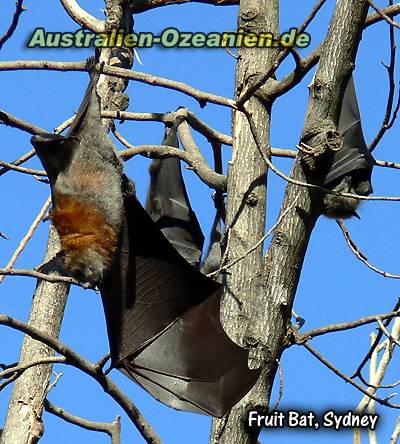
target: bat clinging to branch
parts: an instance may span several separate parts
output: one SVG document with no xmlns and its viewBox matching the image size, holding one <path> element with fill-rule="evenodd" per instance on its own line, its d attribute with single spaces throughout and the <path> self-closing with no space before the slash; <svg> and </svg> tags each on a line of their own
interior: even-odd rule
<svg viewBox="0 0 400 444">
<path fill-rule="evenodd" d="M 369 151 L 365 142 L 362 130 L 358 105 L 352 76 L 347 84 L 343 99 L 339 122 L 338 129 L 342 137 L 342 147 L 338 151 L 334 153 L 331 166 L 325 178 L 324 186 L 338 192 L 351 193 L 366 196 L 372 192 L 371 175 L 375 160 Z M 324 214 L 329 217 L 336 218 L 347 218 L 357 215 L 356 211 L 360 204 L 360 200 L 348 197 L 326 194 L 324 198 Z"/>
<path fill-rule="evenodd" d="M 95 89 L 100 73 L 94 70 L 94 59 L 89 59 L 88 65 L 91 72 L 91 80 L 79 109 L 70 129 L 65 137 L 53 134 L 40 135 L 32 137 L 31 141 L 48 175 L 51 186 L 53 206 L 50 217 L 60 237 L 61 251 L 58 255 L 67 273 L 81 281 L 96 285 L 100 284 L 105 274 L 113 262 L 118 246 L 121 226 L 123 201 L 121 186 L 122 164 L 115 152 L 114 146 L 101 122 L 100 115 L 100 101 Z"/>
</svg>

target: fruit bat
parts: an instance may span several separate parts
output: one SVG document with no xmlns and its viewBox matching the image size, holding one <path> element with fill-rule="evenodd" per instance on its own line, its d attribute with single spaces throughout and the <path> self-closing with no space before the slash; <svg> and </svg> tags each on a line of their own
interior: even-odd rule
<svg viewBox="0 0 400 444">
<path fill-rule="evenodd" d="M 204 237 L 197 218 L 191 206 L 183 180 L 179 159 L 175 158 L 168 158 L 166 159 L 154 159 L 151 164 L 149 169 L 150 173 L 150 185 L 146 202 L 146 211 L 152 218 L 156 224 L 179 253 L 192 265 L 196 267 L 199 267 L 204 241 Z M 166 128 L 165 135 L 161 144 L 179 148 L 176 125 L 171 128 Z"/>
<path fill-rule="evenodd" d="M 152 176 L 147 202 L 147 206 L 156 221 L 146 212 L 136 198 L 131 182 L 124 180 L 124 219 L 121 234 L 121 247 L 118 259 L 105 279 L 101 289 L 110 343 L 112 366 L 118 368 L 160 401 L 176 409 L 207 414 L 220 418 L 249 391 L 259 376 L 259 371 L 250 370 L 247 365 L 248 351 L 231 341 L 223 329 L 219 312 L 223 286 L 204 275 L 194 266 L 200 258 L 203 236 L 195 215 L 191 209 L 177 159 L 164 159 L 152 163 L 151 173 L 156 169 L 157 175 Z M 167 130 L 163 143 L 177 145 L 175 129 Z"/>
<path fill-rule="evenodd" d="M 188 262 L 173 246 L 183 244 L 177 233 L 188 234 L 191 239 L 199 239 L 198 226 L 189 223 L 183 231 L 176 230 L 172 222 L 166 231 L 176 242 L 172 245 L 136 198 L 133 184 L 122 174 L 122 166 L 100 121 L 100 107 L 95 87 L 100 73 L 92 70 L 90 84 L 70 130 L 66 137 L 49 134 L 32 137 L 32 142 L 48 174 L 52 193 L 53 207 L 50 216 L 60 236 L 62 251 L 60 256 L 66 270 L 80 281 L 93 283 L 99 287 L 104 308 L 113 367 L 119 368 L 160 401 L 175 408 L 221 416 L 246 394 L 259 376 L 259 372 L 247 368 L 248 352 L 231 341 L 222 328 L 219 316 L 219 310 L 222 288 L 220 284 L 205 276 Z M 167 215 L 180 226 L 182 213 L 173 211 Z M 183 191 L 172 195 L 178 202 Z M 171 175 L 169 181 L 176 181 L 178 177 Z"/>
<path fill-rule="evenodd" d="M 375 161 L 368 149 L 364 138 L 360 118 L 360 114 L 355 91 L 353 78 L 351 77 L 347 84 L 344 95 L 339 119 L 338 130 L 342 137 L 342 145 L 341 149 L 334 153 L 331 165 L 324 181 L 323 186 L 334 191 L 350 193 L 366 196 L 372 192 L 371 175 Z M 325 194 L 323 203 L 324 207 L 323 213 L 327 216 L 334 218 L 347 218 L 353 216 L 358 216 L 356 212 L 361 200 L 330 194 Z"/>
<path fill-rule="evenodd" d="M 115 153 L 114 146 L 101 122 L 100 115 L 100 101 L 95 89 L 101 73 L 94 69 L 95 59 L 88 59 L 88 68 L 91 78 L 82 102 L 74 120 L 66 136 L 51 134 L 44 134 L 33 136 L 31 142 L 48 175 L 50 181 L 53 207 L 50 213 L 50 218 L 57 230 L 60 239 L 61 249 L 57 256 L 64 270 L 79 281 L 98 286 L 114 261 L 118 246 L 122 221 L 123 201 L 121 183 L 122 163 Z"/>
</svg>

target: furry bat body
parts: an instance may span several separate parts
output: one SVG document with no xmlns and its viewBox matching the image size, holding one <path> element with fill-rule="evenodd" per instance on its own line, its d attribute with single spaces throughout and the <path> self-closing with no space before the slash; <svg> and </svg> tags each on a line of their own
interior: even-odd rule
<svg viewBox="0 0 400 444">
<path fill-rule="evenodd" d="M 100 73 L 93 70 L 94 60 L 90 59 L 91 79 L 83 100 L 70 129 L 65 137 L 52 134 L 33 136 L 31 141 L 48 175 L 51 186 L 53 208 L 50 213 L 50 217 L 60 237 L 61 251 L 58 256 L 67 273 L 79 280 L 94 285 L 100 284 L 105 274 L 112 264 L 118 247 L 122 218 L 123 203 L 121 186 L 122 164 L 115 152 L 114 146 L 101 122 L 100 115 L 100 101 L 95 89 Z"/>
<path fill-rule="evenodd" d="M 342 145 L 341 149 L 334 153 L 331 166 L 325 178 L 323 185 L 333 191 L 349 193 L 367 196 L 372 192 L 371 175 L 375 160 L 369 151 L 364 139 L 361 123 L 360 115 L 352 76 L 347 84 L 343 99 L 339 122 L 338 129 L 342 137 Z M 336 218 L 347 218 L 357 215 L 356 211 L 360 203 L 357 199 L 330 194 L 326 194 L 324 198 L 324 214 L 329 217 Z"/>
</svg>

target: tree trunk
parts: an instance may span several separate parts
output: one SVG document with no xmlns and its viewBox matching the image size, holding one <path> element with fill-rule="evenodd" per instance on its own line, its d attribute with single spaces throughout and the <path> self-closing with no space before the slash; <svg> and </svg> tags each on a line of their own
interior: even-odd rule
<svg viewBox="0 0 400 444">
<path fill-rule="evenodd" d="M 265 413 L 268 406 L 271 389 L 279 360 L 284 349 L 288 344 L 287 337 L 293 303 L 306 251 L 313 227 L 320 214 L 322 196 L 320 192 L 289 183 L 281 210 L 281 214 L 295 203 L 276 228 L 264 264 L 261 259 L 261 249 L 230 269 L 231 274 L 227 280 L 227 292 L 223 315 L 230 334 L 232 325 L 235 332 L 244 338 L 244 343 L 250 347 L 250 355 L 257 358 L 263 370 L 258 382 L 246 397 L 222 420 L 213 422 L 211 443 L 256 444 L 260 429 L 247 427 L 247 413 L 252 409 Z M 302 138 L 309 146 L 320 146 L 321 142 L 328 151 L 326 132 L 336 131 L 345 84 L 351 73 L 368 8 L 366 0 L 338 0 L 335 9 L 310 96 Z M 264 218 L 260 209 L 263 205 L 261 193 L 255 211 L 250 215 L 246 203 L 241 201 L 247 190 L 245 181 L 249 176 L 255 181 L 259 176 L 251 176 L 248 171 L 259 172 L 261 158 L 252 157 L 253 152 L 243 137 L 246 126 L 240 127 L 237 112 L 234 121 L 234 132 L 240 130 L 238 140 L 243 142 L 233 146 L 233 164 L 236 169 L 230 168 L 228 186 L 229 204 L 232 200 L 239 201 L 238 205 L 228 207 L 228 229 L 239 204 L 244 208 L 236 218 L 235 227 L 239 227 L 237 222 L 246 221 L 229 239 L 230 252 L 244 251 L 263 235 Z M 276 1 L 261 2 L 260 8 L 270 20 L 264 24 L 264 30 L 276 31 L 271 20 L 278 11 Z M 270 120 L 258 113 L 257 118 L 260 140 L 269 147 L 265 132 Z M 297 157 L 291 174 L 292 178 L 304 182 L 310 181 Z M 248 5 L 253 5 L 252 1 L 242 1 L 240 11 L 241 19 Z M 238 307 L 230 293 L 244 304 L 241 312 Z M 246 59 L 245 54 L 249 52 L 243 49 L 241 56 Z M 268 95 L 268 82 L 264 92 Z M 251 229 L 256 223 L 258 230 Z M 317 170 L 311 180 L 318 176 Z M 247 315 L 252 312 L 249 322 Z M 247 212 L 248 221 L 244 216 Z"/>
<path fill-rule="evenodd" d="M 266 213 L 267 167 L 255 142 L 245 114 L 239 111 L 233 111 L 233 140 L 232 159 L 229 164 L 228 185 L 227 220 L 225 234 L 227 245 L 227 263 L 243 255 L 258 242 L 264 233 Z M 242 345 L 249 317 L 265 286 L 265 273 L 262 254 L 262 244 L 257 249 L 229 269 L 225 279 L 225 292 L 222 306 L 221 317 L 226 331 L 236 342 Z M 243 420 L 249 405 L 262 405 L 266 408 L 266 404 L 271 387 L 267 378 L 262 377 L 251 391 L 230 413 L 228 417 L 220 420 L 214 420 L 211 434 L 210 443 L 252 443 L 257 441 L 257 435 L 250 435 Z M 275 36 L 278 31 L 279 0 L 245 0 L 240 2 L 238 26 L 248 32 L 272 32 Z M 255 80 L 270 69 L 278 51 L 270 48 L 242 49 L 239 53 L 236 77 L 236 97 Z M 247 110 L 258 124 L 259 137 L 267 147 L 270 147 L 269 137 L 271 104 L 266 107 L 258 97 L 252 97 L 245 105 Z"/>
<path fill-rule="evenodd" d="M 0 443 L 5 444 L 32 444 L 38 441 L 43 434 L 42 413 L 44 400 L 51 375 L 52 365 L 39 365 L 28 369 L 16 380 L 10 400 L 5 424 Z M 55 284 L 44 281 L 39 281 L 34 294 L 30 313 L 29 324 L 54 337 L 58 337 L 60 330 L 69 291 L 69 285 L 60 283 Z M 44 344 L 25 335 L 20 354 L 19 365 L 54 355 L 54 351 Z M 58 236 L 52 226 L 50 231 L 45 260 L 50 260 L 59 250 Z M 57 274 L 56 270 L 48 273 Z"/>
</svg>

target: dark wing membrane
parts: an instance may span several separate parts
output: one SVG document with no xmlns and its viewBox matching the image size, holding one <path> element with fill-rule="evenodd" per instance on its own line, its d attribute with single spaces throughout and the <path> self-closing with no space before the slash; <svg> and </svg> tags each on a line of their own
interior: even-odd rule
<svg viewBox="0 0 400 444">
<path fill-rule="evenodd" d="M 222 416 L 248 392 L 257 380 L 260 371 L 249 371 L 247 364 L 248 352 L 231 341 L 222 328 L 219 317 L 221 291 L 219 289 L 202 303 L 190 309 L 141 352 L 135 356 L 125 359 L 122 364 L 124 371 L 160 401 L 176 409 L 208 414 L 218 417 Z"/>
<path fill-rule="evenodd" d="M 205 277 L 189 264 L 172 246 L 133 195 L 125 198 L 126 223 L 124 228 L 125 238 L 121 247 L 121 258 L 115 265 L 114 269 L 106 279 L 102 291 L 109 331 L 113 358 L 116 362 L 136 352 L 142 348 L 158 334 L 191 307 L 197 305 L 219 288 L 219 284 Z"/>
<path fill-rule="evenodd" d="M 348 82 L 344 95 L 338 127 L 339 131 L 342 136 L 342 146 L 340 150 L 334 153 L 331 167 L 325 179 L 324 185 L 327 186 L 336 180 L 357 170 L 364 176 L 365 180 L 370 180 L 373 166 L 375 163 L 374 159 L 369 151 L 364 138 L 360 118 L 360 114 L 355 91 L 353 78 L 351 77 Z"/>
<path fill-rule="evenodd" d="M 163 403 L 178 409 L 206 413 L 216 416 L 221 416 L 246 394 L 258 377 L 259 372 L 249 370 L 247 366 L 248 352 L 231 341 L 222 328 L 219 317 L 219 307 L 222 289 L 219 284 L 205 276 L 189 264 L 171 245 L 131 192 L 125 198 L 126 219 L 122 239 L 120 259 L 105 281 L 101 290 L 109 335 L 113 365 L 121 369 Z"/>
<path fill-rule="evenodd" d="M 179 159 L 173 158 L 157 159 L 153 160 L 150 167 L 151 181 L 146 203 L 146 210 L 169 241 L 184 258 L 190 263 L 195 266 L 199 265 L 203 247 L 204 237 L 197 218 L 191 207 L 182 175 L 180 163 Z M 166 129 L 162 144 L 179 148 L 179 145 L 175 127 Z"/>
</svg>

